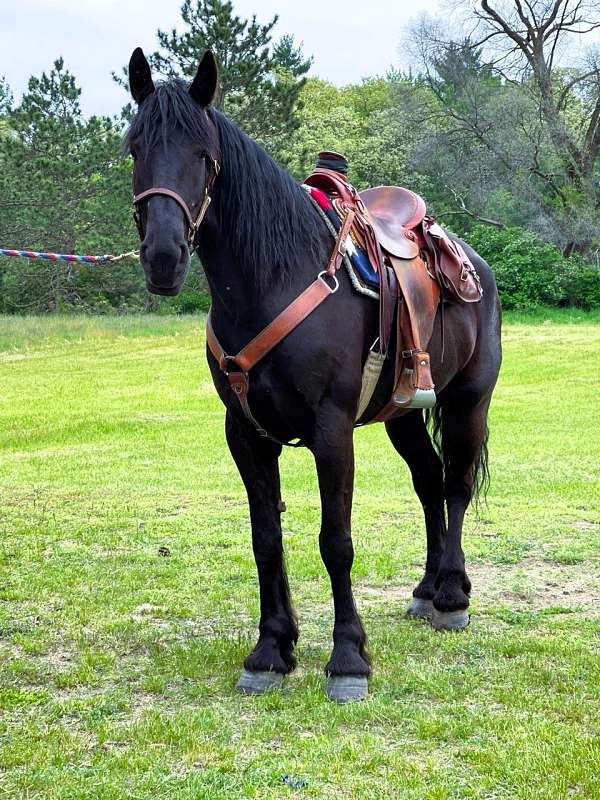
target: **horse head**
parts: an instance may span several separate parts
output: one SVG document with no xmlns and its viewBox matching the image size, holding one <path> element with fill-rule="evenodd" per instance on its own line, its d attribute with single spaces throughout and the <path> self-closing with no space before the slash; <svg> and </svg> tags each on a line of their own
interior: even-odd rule
<svg viewBox="0 0 600 800">
<path fill-rule="evenodd" d="M 129 83 L 132 96 L 138 107 L 126 137 L 126 145 L 134 161 L 133 186 L 135 217 L 141 239 L 140 258 L 149 292 L 162 295 L 176 295 L 181 289 L 188 271 L 191 252 L 194 248 L 199 227 L 209 206 L 212 187 L 219 170 L 219 152 L 217 131 L 209 109 L 217 90 L 218 72 L 213 54 L 208 50 L 201 60 L 196 74 L 187 91 L 181 92 L 182 82 L 176 79 L 154 85 L 150 66 L 141 49 L 137 48 L 132 54 L 129 64 Z"/>
</svg>

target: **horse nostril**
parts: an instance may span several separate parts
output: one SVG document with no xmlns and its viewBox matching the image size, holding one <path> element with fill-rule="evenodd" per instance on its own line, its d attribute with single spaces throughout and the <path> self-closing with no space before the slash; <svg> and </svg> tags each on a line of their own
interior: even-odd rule
<svg viewBox="0 0 600 800">
<path fill-rule="evenodd" d="M 180 263 L 185 263 L 187 260 L 189 256 L 189 251 L 187 245 L 183 244 L 180 247 Z"/>
</svg>

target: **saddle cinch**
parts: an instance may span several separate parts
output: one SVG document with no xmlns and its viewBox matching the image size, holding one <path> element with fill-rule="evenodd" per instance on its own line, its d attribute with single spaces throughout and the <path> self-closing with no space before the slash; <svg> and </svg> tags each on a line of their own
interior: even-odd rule
<svg viewBox="0 0 600 800">
<path fill-rule="evenodd" d="M 350 236 L 355 244 L 365 252 L 379 276 L 379 335 L 364 365 L 362 389 L 357 412 L 357 422 L 384 421 L 407 409 L 432 407 L 436 400 L 427 348 L 430 340 L 439 303 L 477 303 L 483 295 L 477 272 L 460 244 L 452 240 L 426 211 L 425 203 L 419 195 L 402 187 L 382 186 L 359 192 L 346 180 L 347 163 L 344 157 L 336 153 L 325 151 L 319 154 L 316 170 L 304 181 L 305 185 L 322 191 L 330 200 L 340 220 L 344 220 L 350 211 L 354 212 Z M 394 388 L 390 402 L 372 419 L 362 419 L 375 390 L 394 332 L 396 344 Z"/>
</svg>

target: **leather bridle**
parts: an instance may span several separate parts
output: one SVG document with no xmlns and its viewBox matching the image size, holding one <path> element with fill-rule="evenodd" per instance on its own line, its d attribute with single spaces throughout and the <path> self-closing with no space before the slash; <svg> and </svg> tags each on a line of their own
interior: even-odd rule
<svg viewBox="0 0 600 800">
<path fill-rule="evenodd" d="M 194 216 L 191 209 L 181 195 L 171 189 L 164 187 L 153 187 L 133 196 L 133 204 L 135 208 L 133 216 L 141 241 L 145 235 L 139 211 L 139 204 L 154 196 L 167 196 L 176 202 L 183 212 L 187 225 L 187 236 L 188 246 L 193 249 L 195 237 L 211 202 L 210 191 L 220 171 L 219 161 L 213 156 L 209 154 L 204 154 L 207 166 L 207 179 L 203 198 L 198 213 Z"/>
</svg>

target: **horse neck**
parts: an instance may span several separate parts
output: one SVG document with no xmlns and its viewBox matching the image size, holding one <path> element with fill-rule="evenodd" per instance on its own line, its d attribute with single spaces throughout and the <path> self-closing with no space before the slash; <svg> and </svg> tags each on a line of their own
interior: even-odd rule
<svg viewBox="0 0 600 800">
<path fill-rule="evenodd" d="M 198 250 L 210 285 L 214 316 L 226 315 L 231 321 L 252 327 L 257 320 L 263 322 L 273 317 L 273 313 L 300 293 L 324 266 L 331 244 L 326 226 L 309 199 L 290 187 L 289 179 L 264 151 L 238 131 L 235 135 L 243 137 L 244 154 L 253 162 L 250 166 L 241 162 L 239 149 L 236 156 L 235 177 L 229 173 L 228 152 L 223 152 L 221 173 L 215 185 L 213 201 L 203 227 Z M 269 247 L 264 247 L 268 237 Z"/>
</svg>

